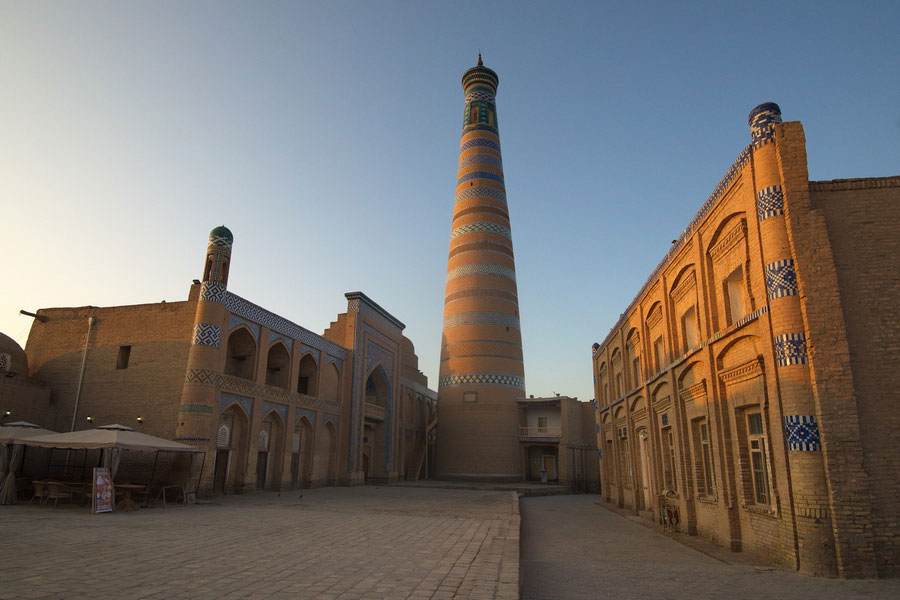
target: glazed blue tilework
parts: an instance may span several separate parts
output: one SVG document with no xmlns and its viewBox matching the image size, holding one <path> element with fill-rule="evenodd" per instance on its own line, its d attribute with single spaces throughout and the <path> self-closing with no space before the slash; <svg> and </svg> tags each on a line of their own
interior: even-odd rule
<svg viewBox="0 0 900 600">
<path fill-rule="evenodd" d="M 514 269 L 500 265 L 485 263 L 475 263 L 464 265 L 450 270 L 447 275 L 447 282 L 460 277 L 474 275 L 492 275 L 506 278 L 512 281 L 516 280 Z"/>
<path fill-rule="evenodd" d="M 781 367 L 799 364 L 807 364 L 808 360 L 807 351 L 807 347 L 804 334 L 800 333 L 788 333 L 774 337 L 774 346 L 777 365 Z"/>
<path fill-rule="evenodd" d="M 232 240 L 227 237 L 223 236 L 210 236 L 209 241 L 209 245 L 213 245 L 222 247 L 231 248 L 233 243 Z"/>
<path fill-rule="evenodd" d="M 181 405 L 178 410 L 181 412 L 191 412 L 210 413 L 214 412 L 213 408 L 208 406 L 202 405 Z"/>
<path fill-rule="evenodd" d="M 518 317 L 506 313 L 488 312 L 465 312 L 447 316 L 444 320 L 444 330 L 460 325 L 477 324 L 489 324 L 510 327 L 520 330 L 520 322 Z"/>
<path fill-rule="evenodd" d="M 229 321 L 229 332 L 242 324 L 247 327 L 253 335 L 256 341 L 259 342 L 260 330 L 260 326 L 247 320 L 232 314 Z"/>
<path fill-rule="evenodd" d="M 473 385 L 502 385 L 514 387 L 525 390 L 524 377 L 514 375 L 497 373 L 469 373 L 467 374 L 457 374 L 446 376 L 439 378 L 439 388 Z"/>
<path fill-rule="evenodd" d="M 765 268 L 766 285 L 769 298 L 772 299 L 798 294 L 798 287 L 793 259 L 786 259 L 768 264 Z"/>
<path fill-rule="evenodd" d="M 455 201 L 458 202 L 474 198 L 488 198 L 498 200 L 506 203 L 506 193 L 501 189 L 484 186 L 476 186 L 465 188 L 455 195 Z"/>
<path fill-rule="evenodd" d="M 303 417 L 307 418 L 311 425 L 315 426 L 317 416 L 315 411 L 310 410 L 301 408 L 297 408 L 295 411 L 295 421 L 299 421 Z"/>
<path fill-rule="evenodd" d="M 458 167 L 460 169 L 474 165 L 490 166 L 502 171 L 502 160 L 494 154 L 474 154 L 459 158 Z"/>
<path fill-rule="evenodd" d="M 757 209 L 759 221 L 762 221 L 768 218 L 784 214 L 784 198 L 781 184 L 761 189 L 757 196 Z"/>
<path fill-rule="evenodd" d="M 495 102 L 495 95 L 488 90 L 481 88 L 473 88 L 466 94 L 465 99 L 466 102 L 470 102 L 476 100 L 487 101 L 493 103 Z"/>
<path fill-rule="evenodd" d="M 500 151 L 500 146 L 499 142 L 486 138 L 474 138 L 462 143 L 459 148 L 461 152 L 472 148 L 479 147 L 489 148 Z"/>
<path fill-rule="evenodd" d="M 272 331 L 284 334 L 291 338 L 326 351 L 342 358 L 346 357 L 347 350 L 339 345 L 267 310 L 230 292 L 226 292 L 224 302 L 225 308 L 234 315 L 238 315 L 256 323 L 259 323 L 267 327 Z"/>
<path fill-rule="evenodd" d="M 263 419 L 271 410 L 277 412 L 282 418 L 283 423 L 287 423 L 287 406 L 266 401 L 264 401 L 262 409 L 262 413 Z"/>
<path fill-rule="evenodd" d="M 490 222 L 476 222 L 460 226 L 451 232 L 451 240 L 459 236 L 471 233 L 491 233 L 500 235 L 511 238 L 511 231 L 507 228 L 498 224 Z"/>
<path fill-rule="evenodd" d="M 817 451 L 821 450 L 820 436 L 816 419 L 814 415 L 789 415 L 784 417 L 785 429 L 789 451 Z"/>
<path fill-rule="evenodd" d="M 289 353 L 292 351 L 292 340 L 287 336 L 274 332 L 270 331 L 269 338 L 269 342 L 270 346 L 279 340 L 283 341 Z"/>
<path fill-rule="evenodd" d="M 459 177 L 457 181 L 457 186 L 467 181 L 475 179 L 486 179 L 495 181 L 503 184 L 504 180 L 502 176 L 493 172 L 487 171 L 472 171 Z"/>
<path fill-rule="evenodd" d="M 310 353 L 313 357 L 316 363 L 319 364 L 321 355 L 319 350 L 310 346 L 306 344 L 301 344 L 300 348 L 301 356 L 306 353 Z"/>
<path fill-rule="evenodd" d="M 335 363 L 339 371 L 342 371 L 343 365 L 343 360 L 339 358 L 330 355 L 326 355 L 326 364 Z"/>
<path fill-rule="evenodd" d="M 233 403 L 236 403 L 243 408 L 248 416 L 252 416 L 253 398 L 222 392 L 220 398 L 220 411 L 224 411 L 227 407 Z"/>
<path fill-rule="evenodd" d="M 202 284 L 200 292 L 200 299 L 206 301 L 223 303 L 225 298 L 227 290 L 226 285 L 215 281 L 208 281 Z"/>
<path fill-rule="evenodd" d="M 376 357 L 377 349 L 372 349 L 372 353 L 367 359 L 365 373 L 363 367 L 364 354 L 369 355 L 369 348 L 366 352 L 354 351 L 350 405 L 350 433 L 348 437 L 348 471 L 359 471 L 361 460 L 360 444 L 361 440 L 360 427 L 360 417 L 363 409 L 364 393 L 367 375 L 371 372 L 371 368 L 379 362 L 386 363 L 391 373 L 393 373 L 393 352 L 386 356 L 382 356 L 383 360 Z M 392 346 L 396 348 L 396 344 L 365 322 L 356 328 L 356 337 L 353 348 L 362 349 L 364 339 L 372 346 L 380 346 L 373 343 L 372 338 L 376 338 L 383 343 L 383 347 Z M 388 388 L 388 396 L 386 406 L 386 463 L 390 458 L 390 430 L 391 420 L 392 392 L 393 380 Z"/>
<path fill-rule="evenodd" d="M 192 340 L 192 345 L 203 345 L 217 348 L 220 346 L 221 332 L 221 327 L 212 324 L 202 323 L 195 324 Z"/>
<path fill-rule="evenodd" d="M 762 110 L 753 116 L 750 120 L 751 138 L 751 142 L 755 147 L 759 147 L 773 140 L 774 138 L 774 124 L 782 122 L 780 110 L 776 105 L 770 104 L 766 110 Z"/>
</svg>

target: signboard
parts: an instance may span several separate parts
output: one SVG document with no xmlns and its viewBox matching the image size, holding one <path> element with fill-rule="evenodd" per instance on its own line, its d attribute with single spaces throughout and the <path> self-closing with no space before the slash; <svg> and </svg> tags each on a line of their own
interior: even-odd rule
<svg viewBox="0 0 900 600">
<path fill-rule="evenodd" d="M 114 488 L 109 468 L 93 468 L 92 493 L 92 514 L 107 512 L 113 512 Z"/>
</svg>

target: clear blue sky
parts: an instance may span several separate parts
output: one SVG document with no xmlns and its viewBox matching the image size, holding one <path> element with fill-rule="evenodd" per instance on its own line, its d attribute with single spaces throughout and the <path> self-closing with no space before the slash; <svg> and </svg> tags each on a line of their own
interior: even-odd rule
<svg viewBox="0 0 900 600">
<path fill-rule="evenodd" d="M 24 344 L 31 321 L 17 310 L 93 304 L 103 306 L 185 299 L 190 281 L 200 275 L 208 230 L 224 222 L 235 233 L 231 290 L 319 333 L 346 307 L 343 292 L 361 289 L 404 322 L 432 387 L 436 388 L 447 255 L 463 101 L 460 78 L 482 49 L 486 65 L 499 72 L 498 112 L 517 266 L 528 394 L 592 397 L 590 345 L 604 337 L 645 279 L 749 140 L 746 116 L 761 101 L 778 101 L 786 119 L 804 122 L 812 180 L 895 175 L 900 171 L 900 10 L 894 2 L 525 3 L 519 2 L 3 2 L 0 6 L 0 232 L 4 262 L 0 284 L 0 329 Z"/>
</svg>

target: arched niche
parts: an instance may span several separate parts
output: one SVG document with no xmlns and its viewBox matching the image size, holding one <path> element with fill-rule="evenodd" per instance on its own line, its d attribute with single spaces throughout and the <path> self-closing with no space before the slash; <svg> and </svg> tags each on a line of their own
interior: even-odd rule
<svg viewBox="0 0 900 600">
<path fill-rule="evenodd" d="M 277 341 L 269 350 L 267 359 L 266 374 L 266 384 L 279 387 L 285 389 L 289 389 L 290 373 L 290 356 L 287 348 L 281 341 Z"/>
<path fill-rule="evenodd" d="M 255 379 L 255 374 L 257 347 L 255 339 L 248 329 L 242 326 L 230 332 L 226 348 L 226 355 L 225 374 L 252 380 Z"/>
</svg>

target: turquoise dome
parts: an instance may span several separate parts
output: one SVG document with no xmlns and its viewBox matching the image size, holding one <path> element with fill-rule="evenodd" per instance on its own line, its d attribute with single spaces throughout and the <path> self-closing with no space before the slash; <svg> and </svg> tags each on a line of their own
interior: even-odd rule
<svg viewBox="0 0 900 600">
<path fill-rule="evenodd" d="M 209 237 L 210 243 L 217 245 L 231 246 L 233 242 L 233 234 L 228 228 L 223 225 L 215 228 L 211 231 Z"/>
</svg>

